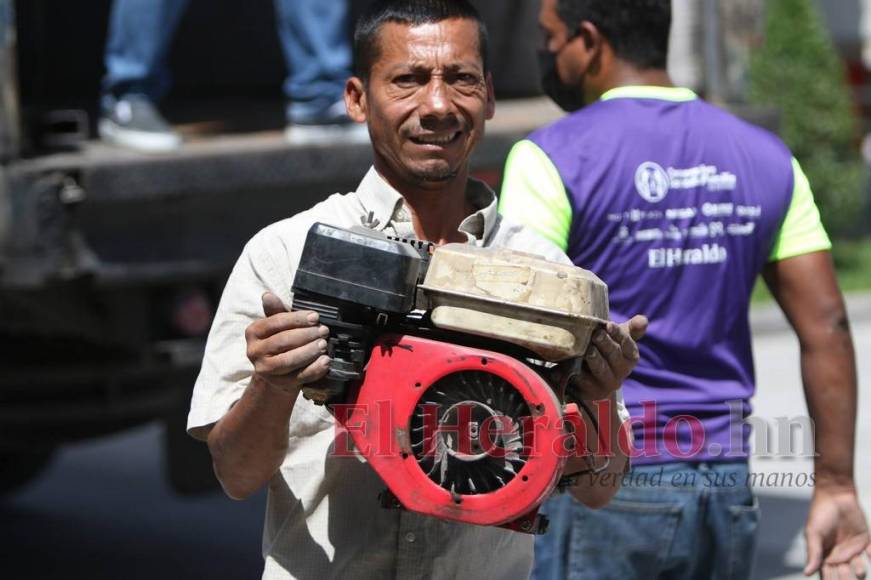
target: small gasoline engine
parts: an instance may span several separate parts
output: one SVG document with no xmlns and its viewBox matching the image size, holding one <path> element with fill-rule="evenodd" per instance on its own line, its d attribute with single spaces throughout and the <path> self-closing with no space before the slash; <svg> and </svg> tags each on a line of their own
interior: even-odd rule
<svg viewBox="0 0 871 580">
<path fill-rule="evenodd" d="M 330 331 L 328 353 L 332 360 L 329 374 L 316 391 L 315 403 L 327 405 L 352 439 L 355 451 L 363 456 L 387 485 L 381 504 L 469 524 L 499 526 L 530 533 L 544 533 L 547 521 L 537 515 L 538 508 L 560 483 L 568 454 L 557 451 L 573 447 L 573 429 L 581 420 L 577 405 L 566 393 L 566 381 L 555 378 L 560 365 L 575 365 L 587 348 L 592 332 L 608 318 L 607 287 L 590 272 L 514 251 L 453 243 L 438 247 L 414 240 L 393 239 L 364 228 L 343 229 L 316 223 L 309 232 L 293 287 L 293 310 L 315 310 Z"/>
</svg>

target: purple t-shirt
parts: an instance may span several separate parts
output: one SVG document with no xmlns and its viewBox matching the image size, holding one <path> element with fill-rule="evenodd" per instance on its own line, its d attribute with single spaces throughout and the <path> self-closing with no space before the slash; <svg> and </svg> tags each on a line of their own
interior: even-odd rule
<svg viewBox="0 0 871 580">
<path fill-rule="evenodd" d="M 674 93 L 684 98 L 616 98 L 603 100 L 532 134 L 528 139 L 547 156 L 560 176 L 571 212 L 566 251 L 574 263 L 599 275 L 609 285 L 612 319 L 621 321 L 640 313 L 649 316 L 651 326 L 641 345 L 641 361 L 624 387 L 624 397 L 633 419 L 637 465 L 678 460 L 733 460 L 746 457 L 749 429 L 743 424 L 755 386 L 748 313 L 750 296 L 758 275 L 767 262 L 792 200 L 795 178 L 792 154 L 777 137 L 701 100 L 688 91 Z"/>
</svg>

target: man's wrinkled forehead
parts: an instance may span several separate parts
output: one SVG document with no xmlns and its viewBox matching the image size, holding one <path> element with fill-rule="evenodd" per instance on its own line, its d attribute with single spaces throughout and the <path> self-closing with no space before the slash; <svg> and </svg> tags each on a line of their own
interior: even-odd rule
<svg viewBox="0 0 871 580">
<path fill-rule="evenodd" d="M 438 22 L 413 25 L 392 22 L 384 25 L 379 32 L 379 55 L 373 66 L 373 70 L 388 71 L 403 68 L 410 68 L 434 70 L 451 70 L 459 68 L 472 68 L 482 72 L 484 67 L 479 48 L 479 30 L 476 22 L 465 19 L 452 19 Z"/>
</svg>

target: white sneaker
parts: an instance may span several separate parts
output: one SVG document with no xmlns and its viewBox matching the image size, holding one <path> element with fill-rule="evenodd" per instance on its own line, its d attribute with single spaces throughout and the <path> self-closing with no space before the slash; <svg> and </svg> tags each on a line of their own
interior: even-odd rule
<svg viewBox="0 0 871 580">
<path fill-rule="evenodd" d="M 104 142 L 146 153 L 170 153 L 178 150 L 182 144 L 182 138 L 164 119 L 150 100 L 141 95 L 132 95 L 117 99 L 110 99 L 104 107 L 98 123 L 98 134 Z"/>
<path fill-rule="evenodd" d="M 339 100 L 317 117 L 312 118 L 298 119 L 291 117 L 285 130 L 285 138 L 292 145 L 359 144 L 366 144 L 370 142 L 367 125 L 355 123 L 348 115 L 346 111 L 344 100 Z"/>
</svg>

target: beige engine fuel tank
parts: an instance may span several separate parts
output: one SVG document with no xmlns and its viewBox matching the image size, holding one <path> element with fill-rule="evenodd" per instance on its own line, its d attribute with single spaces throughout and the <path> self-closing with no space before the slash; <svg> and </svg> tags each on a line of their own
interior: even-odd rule
<svg viewBox="0 0 871 580">
<path fill-rule="evenodd" d="M 525 347 L 548 361 L 555 362 L 583 355 L 589 343 L 593 330 L 608 321 L 608 287 L 591 272 L 576 267 L 550 262 L 534 255 L 498 248 L 482 248 L 461 244 L 449 244 L 435 249 L 424 283 L 421 287 L 432 311 L 432 320 L 436 327 L 505 341 Z"/>
</svg>

